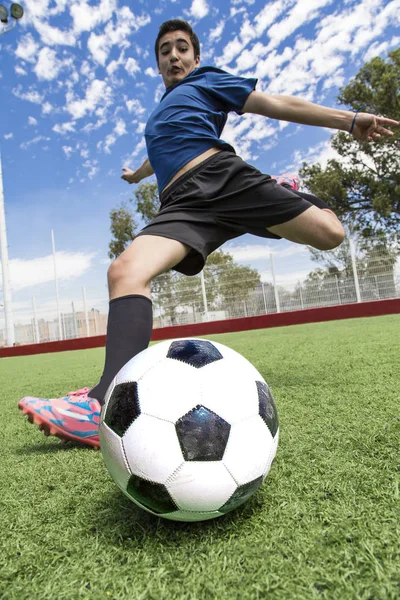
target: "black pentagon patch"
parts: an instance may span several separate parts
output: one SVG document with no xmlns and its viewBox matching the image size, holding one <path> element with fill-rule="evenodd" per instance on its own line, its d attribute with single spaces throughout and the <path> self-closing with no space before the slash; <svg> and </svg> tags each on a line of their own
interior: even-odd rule
<svg viewBox="0 0 400 600">
<path fill-rule="evenodd" d="M 186 461 L 217 461 L 222 460 L 226 447 L 231 427 L 229 423 L 213 412 L 201 405 L 198 405 L 176 422 L 175 427 L 183 455 Z"/>
<path fill-rule="evenodd" d="M 256 381 L 257 388 L 258 392 L 259 402 L 259 413 L 261 417 L 264 421 L 268 427 L 270 431 L 272 436 L 275 437 L 277 431 L 279 426 L 278 415 L 276 406 L 273 397 L 269 388 L 264 382 Z"/>
<path fill-rule="evenodd" d="M 128 495 L 142 506 L 157 514 L 165 514 L 179 510 L 178 508 L 172 499 L 166 487 L 162 484 L 152 482 L 141 478 L 135 475 L 131 475 L 126 490 Z"/>
<path fill-rule="evenodd" d="M 223 358 L 222 354 L 219 351 L 212 343 L 206 340 L 179 340 L 171 343 L 168 352 L 167 357 L 181 361 L 196 368 L 200 368 L 212 363 Z"/>
<path fill-rule="evenodd" d="M 246 484 L 239 486 L 229 499 L 223 506 L 219 508 L 219 512 L 225 514 L 236 508 L 246 502 L 261 485 L 263 480 L 262 475 L 254 480 Z"/>
<path fill-rule="evenodd" d="M 104 421 L 115 433 L 122 437 L 132 423 L 141 414 L 138 395 L 138 386 L 137 382 L 127 382 L 116 385 L 111 395 L 107 408 Z"/>
</svg>

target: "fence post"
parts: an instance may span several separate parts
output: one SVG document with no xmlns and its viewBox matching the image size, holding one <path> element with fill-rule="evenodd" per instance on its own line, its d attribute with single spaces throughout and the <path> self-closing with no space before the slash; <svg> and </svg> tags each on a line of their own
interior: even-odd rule
<svg viewBox="0 0 400 600">
<path fill-rule="evenodd" d="M 338 298 L 338 303 L 341 304 L 341 298 L 337 274 L 335 273 L 336 286 Z"/>
<path fill-rule="evenodd" d="M 380 294 L 377 278 L 376 274 L 374 277 L 375 281 L 375 285 L 378 297 L 379 300 L 380 298 Z"/>
<path fill-rule="evenodd" d="M 59 336 L 59 340 L 63 340 L 65 336 L 63 336 L 63 331 L 62 320 L 60 310 L 59 296 L 58 281 L 57 275 L 56 256 L 54 237 L 54 233 L 51 229 L 52 246 L 53 260 L 54 272 L 54 276 L 56 292 L 57 315 L 58 315 Z M 64 329 L 65 331 L 65 326 Z"/>
<path fill-rule="evenodd" d="M 353 273 L 355 287 L 356 293 L 357 302 L 361 302 L 361 298 L 359 284 L 357 269 L 356 264 L 356 260 L 354 246 L 352 239 L 349 239 L 349 244 L 351 256 Z"/>
<path fill-rule="evenodd" d="M 304 309 L 304 303 L 303 299 L 302 290 L 301 281 L 299 281 L 299 292 L 300 298 L 301 308 Z"/>
<path fill-rule="evenodd" d="M 78 336 L 77 326 L 75 309 L 74 307 L 74 303 L 72 300 L 72 310 L 73 322 L 74 338 L 77 338 Z"/>
<path fill-rule="evenodd" d="M 85 316 L 86 332 L 87 337 L 89 337 L 90 336 L 89 323 L 87 308 L 86 295 L 85 287 L 83 285 L 82 288 L 83 298 L 84 312 Z"/>
<path fill-rule="evenodd" d="M 34 343 L 39 343 L 40 341 L 40 337 L 39 332 L 37 319 L 36 306 L 35 297 L 32 297 L 33 312 L 34 320 Z"/>
<path fill-rule="evenodd" d="M 276 284 L 276 279 L 275 274 L 273 256 L 271 252 L 270 254 L 271 268 L 273 282 L 275 299 L 276 303 L 277 313 L 280 313 L 280 304 L 278 292 Z"/>
<path fill-rule="evenodd" d="M 208 309 L 206 292 L 204 276 L 204 271 L 203 269 L 200 273 L 201 284 L 203 300 L 206 321 L 210 320 L 209 319 Z"/>
<path fill-rule="evenodd" d="M 264 287 L 264 283 L 262 281 L 262 289 L 264 305 L 265 310 L 265 314 L 268 314 L 266 299 Z"/>
</svg>

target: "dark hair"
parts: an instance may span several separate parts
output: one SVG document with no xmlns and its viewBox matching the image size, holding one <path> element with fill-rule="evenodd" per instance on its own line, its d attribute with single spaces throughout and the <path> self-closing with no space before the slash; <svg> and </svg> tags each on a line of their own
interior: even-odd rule
<svg viewBox="0 0 400 600">
<path fill-rule="evenodd" d="M 159 64 L 158 55 L 159 45 L 159 41 L 167 32 L 180 30 L 185 32 L 189 34 L 191 42 L 193 46 L 195 58 L 200 57 L 200 45 L 199 40 L 196 34 L 193 30 L 189 23 L 183 20 L 177 19 L 173 19 L 165 22 L 161 25 L 159 31 L 155 44 L 155 53 L 156 57 L 157 65 Z"/>
</svg>

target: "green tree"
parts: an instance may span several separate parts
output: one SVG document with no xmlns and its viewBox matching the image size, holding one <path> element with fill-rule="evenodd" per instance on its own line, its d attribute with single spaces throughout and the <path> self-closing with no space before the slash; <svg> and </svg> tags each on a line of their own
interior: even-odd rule
<svg viewBox="0 0 400 600">
<path fill-rule="evenodd" d="M 218 299 L 220 308 L 232 310 L 238 302 L 244 303 L 248 300 L 250 292 L 254 291 L 261 282 L 259 273 L 257 270 L 247 266 L 238 265 L 230 254 L 226 253 L 221 250 L 217 250 L 208 257 L 205 270 L 205 281 L 209 283 L 207 288 L 214 288 L 215 299 L 214 302 Z"/>
<path fill-rule="evenodd" d="M 393 137 L 383 138 L 372 143 L 360 143 L 343 131 L 335 134 L 331 140 L 332 147 L 339 153 L 340 160 L 329 160 L 324 170 L 320 164 L 310 165 L 303 164 L 300 174 L 307 188 L 326 202 L 344 222 L 365 237 L 370 237 L 382 231 L 393 238 L 397 238 L 400 225 L 400 131 L 396 129 Z M 340 91 L 338 101 L 354 111 L 364 105 L 367 112 L 400 120 L 400 48 L 389 53 L 387 60 L 377 57 L 364 65 L 352 81 Z"/>
<path fill-rule="evenodd" d="M 110 218 L 111 222 L 110 229 L 113 236 L 109 244 L 109 249 L 108 256 L 113 259 L 117 258 L 130 244 L 135 237 L 137 226 L 131 210 L 130 211 L 124 202 L 119 207 L 110 211 Z"/>
</svg>

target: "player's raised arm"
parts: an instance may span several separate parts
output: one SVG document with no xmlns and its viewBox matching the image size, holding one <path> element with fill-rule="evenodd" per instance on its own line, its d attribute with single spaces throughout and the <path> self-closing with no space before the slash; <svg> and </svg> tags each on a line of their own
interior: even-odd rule
<svg viewBox="0 0 400 600">
<path fill-rule="evenodd" d="M 245 113 L 259 114 L 270 118 L 303 124 L 332 128 L 349 132 L 359 141 L 372 141 L 381 137 L 394 135 L 388 127 L 399 127 L 399 122 L 388 118 L 380 117 L 367 113 L 358 113 L 321 106 L 293 96 L 269 95 L 261 92 L 254 91 L 249 96 L 242 110 Z"/>
<path fill-rule="evenodd" d="M 126 167 L 122 167 L 124 174 L 120 177 L 131 184 L 134 183 L 139 183 L 143 179 L 148 177 L 155 173 L 152 168 L 148 158 L 146 158 L 142 165 L 135 171 L 132 170 Z"/>
</svg>

